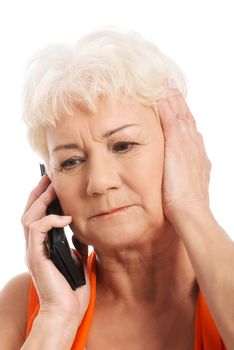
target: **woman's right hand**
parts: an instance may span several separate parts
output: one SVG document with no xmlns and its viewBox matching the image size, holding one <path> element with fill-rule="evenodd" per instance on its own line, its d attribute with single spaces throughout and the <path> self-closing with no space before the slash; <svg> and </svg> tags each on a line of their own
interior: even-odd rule
<svg viewBox="0 0 234 350">
<path fill-rule="evenodd" d="M 40 303 L 40 307 L 39 314 L 48 314 L 56 316 L 61 316 L 68 319 L 74 319 L 80 324 L 88 307 L 90 298 L 90 283 L 87 268 L 87 256 L 83 254 L 84 250 L 79 252 L 82 256 L 83 263 L 86 281 L 86 285 L 79 287 L 74 292 L 65 278 L 59 271 L 48 257 L 45 241 L 48 231 L 54 227 L 64 227 L 72 222 L 72 217 L 65 219 L 61 216 L 52 214 L 46 215 L 47 206 L 56 198 L 56 194 L 48 176 L 43 176 L 40 182 L 33 190 L 30 195 L 23 214 L 21 221 L 24 229 L 26 245 L 26 263 L 37 291 Z"/>
</svg>

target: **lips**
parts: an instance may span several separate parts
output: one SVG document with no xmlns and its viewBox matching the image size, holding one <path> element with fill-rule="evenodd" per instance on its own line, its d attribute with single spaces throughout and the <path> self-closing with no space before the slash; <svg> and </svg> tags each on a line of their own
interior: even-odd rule
<svg viewBox="0 0 234 350">
<path fill-rule="evenodd" d="M 113 208 L 107 211 L 103 211 L 98 213 L 99 214 L 96 214 L 90 217 L 91 218 L 95 217 L 109 214 L 113 213 L 122 209 L 125 209 L 131 206 L 132 205 L 127 205 L 129 206 L 125 206 L 117 208 Z"/>
</svg>

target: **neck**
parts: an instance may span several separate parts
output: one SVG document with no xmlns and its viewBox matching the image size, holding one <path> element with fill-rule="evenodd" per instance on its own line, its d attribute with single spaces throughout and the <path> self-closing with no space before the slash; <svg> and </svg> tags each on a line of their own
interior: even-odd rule
<svg viewBox="0 0 234 350">
<path fill-rule="evenodd" d="M 160 311 L 160 309 L 165 311 L 165 304 L 169 309 L 172 304 L 177 304 L 186 300 L 196 300 L 198 289 L 193 269 L 186 250 L 183 243 L 173 229 L 171 225 L 168 224 L 160 235 L 154 235 L 157 240 L 129 247 L 116 251 L 102 252 L 95 250 L 97 255 L 96 265 L 97 271 L 97 302 L 114 305 L 113 302 L 127 306 L 148 305 Z"/>
</svg>

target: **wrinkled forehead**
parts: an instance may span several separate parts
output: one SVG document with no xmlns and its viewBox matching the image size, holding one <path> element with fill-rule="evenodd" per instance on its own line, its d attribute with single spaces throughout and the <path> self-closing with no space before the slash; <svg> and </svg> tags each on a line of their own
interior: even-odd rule
<svg viewBox="0 0 234 350">
<path fill-rule="evenodd" d="M 100 142 L 105 137 L 111 136 L 114 130 L 119 129 L 123 130 L 128 126 L 138 126 L 138 130 L 145 131 L 152 131 L 158 123 L 157 121 L 157 117 L 154 111 L 150 106 L 146 106 L 130 98 L 128 99 L 120 99 L 108 100 L 99 105 L 99 107 L 96 113 L 92 113 L 83 107 L 77 106 L 74 107 L 72 115 L 64 115 L 56 125 L 55 127 L 48 127 L 46 131 L 47 140 L 47 144 L 54 145 L 61 140 L 70 141 L 70 139 L 82 138 L 82 140 L 92 138 Z"/>
</svg>

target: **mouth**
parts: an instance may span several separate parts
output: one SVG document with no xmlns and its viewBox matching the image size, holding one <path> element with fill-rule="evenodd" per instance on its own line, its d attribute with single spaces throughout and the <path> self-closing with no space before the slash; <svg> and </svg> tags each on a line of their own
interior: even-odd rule
<svg viewBox="0 0 234 350">
<path fill-rule="evenodd" d="M 133 206 L 131 205 L 127 206 L 126 206 L 118 208 L 114 208 L 110 210 L 105 212 L 101 212 L 95 215 L 90 217 L 90 219 L 98 217 L 102 217 L 106 216 L 104 217 L 110 216 L 116 213 L 120 212 L 125 211 L 129 208 Z"/>
</svg>

